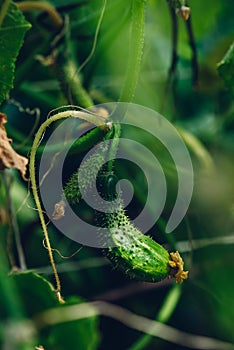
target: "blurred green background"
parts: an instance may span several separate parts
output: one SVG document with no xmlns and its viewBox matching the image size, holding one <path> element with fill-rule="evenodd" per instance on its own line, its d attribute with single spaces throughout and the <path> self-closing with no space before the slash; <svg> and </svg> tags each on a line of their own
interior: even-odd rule
<svg viewBox="0 0 234 350">
<path fill-rule="evenodd" d="M 149 137 L 136 133 L 132 136 L 137 140 L 142 139 L 161 161 L 168 183 L 168 197 L 164 212 L 149 234 L 169 249 L 173 246 L 180 251 L 190 272 L 189 277 L 180 288 L 180 293 L 174 311 L 165 323 L 185 333 L 204 336 L 223 341 L 233 345 L 234 300 L 233 296 L 234 274 L 233 246 L 234 242 L 234 109 L 232 87 L 228 87 L 219 75 L 217 67 L 230 47 L 234 37 L 234 13 L 232 0 L 210 0 L 204 1 L 190 0 L 191 20 L 198 58 L 198 78 L 195 85 L 193 79 L 192 53 L 186 23 L 177 16 L 178 36 L 176 69 L 168 84 L 168 73 L 171 61 L 172 43 L 172 22 L 167 0 L 148 0 L 146 4 L 145 23 L 145 40 L 140 74 L 133 102 L 151 108 L 164 116 L 187 135 L 186 143 L 192 158 L 194 170 L 194 191 L 192 201 L 186 217 L 172 234 L 164 234 L 164 228 L 175 200 L 177 179 L 175 171 L 169 171 L 172 161 L 162 148 L 152 145 Z M 137 349 L 177 350 L 190 348 L 223 350 L 229 347 L 226 343 L 207 346 L 194 338 L 194 346 L 185 346 L 155 337 L 148 339 L 143 347 L 133 347 L 143 334 L 107 316 L 92 317 L 77 321 L 41 326 L 35 321 L 38 314 L 52 307 L 60 307 L 46 280 L 54 282 L 47 252 L 42 242 L 42 231 L 31 195 L 23 205 L 29 187 L 15 171 L 7 171 L 0 179 L 0 229 L 1 233 L 0 302 L 0 346 L 5 350 L 22 349 L 56 349 L 100 349 L 104 350 Z M 174 284 L 171 280 L 153 284 L 130 280 L 120 272 L 114 269 L 98 249 L 83 247 L 67 238 L 50 223 L 48 228 L 52 244 L 65 258 L 54 252 L 62 284 L 62 294 L 70 306 L 81 302 L 99 300 L 113 303 L 152 320 L 157 318 L 159 312 Z M 31 11 L 24 14 L 33 27 L 27 32 L 16 64 L 14 88 L 0 110 L 7 114 L 8 122 L 6 128 L 15 150 L 27 157 L 30 151 L 35 131 L 46 118 L 50 110 L 73 102 L 65 98 L 60 89 L 57 69 L 42 63 L 41 56 L 48 57 L 51 53 L 51 43 L 57 34 L 43 11 Z M 80 73 L 83 86 L 96 104 L 118 100 L 126 72 L 129 43 L 129 30 L 131 22 L 131 1 L 121 0 L 108 0 L 93 56 Z M 70 1 L 53 0 L 49 1 L 63 17 L 69 18 L 69 54 L 78 68 L 90 53 L 103 4 L 102 0 Z M 135 196 L 128 208 L 128 215 L 133 219 L 143 206 L 145 198 L 142 175 L 133 165 L 120 162 L 117 167 L 118 176 L 129 179 L 134 186 Z M 15 224 L 19 233 L 27 266 L 26 270 L 38 273 L 42 278 L 30 272 L 13 274 L 9 277 L 7 273 L 20 264 L 14 237 L 11 232 Z M 39 118 L 26 112 L 27 108 L 31 109 L 38 108 L 40 112 Z M 73 169 L 70 161 L 64 172 L 65 177 L 69 177 Z M 11 215 L 9 219 L 9 197 L 11 204 Z M 61 316 L 65 306 L 60 306 Z M 71 256 L 80 247 L 79 253 Z"/>
</svg>

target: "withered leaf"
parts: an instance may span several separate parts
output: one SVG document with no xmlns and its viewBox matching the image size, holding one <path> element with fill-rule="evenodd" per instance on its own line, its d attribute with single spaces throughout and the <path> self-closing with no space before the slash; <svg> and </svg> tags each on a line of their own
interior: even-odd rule
<svg viewBox="0 0 234 350">
<path fill-rule="evenodd" d="M 65 214 L 65 203 L 62 199 L 60 202 L 56 203 L 54 207 L 54 211 L 52 215 L 52 216 L 54 220 L 58 220 L 62 218 Z"/>
<path fill-rule="evenodd" d="M 25 177 L 26 170 L 26 166 L 28 162 L 28 159 L 22 156 L 15 152 L 11 145 L 12 140 L 8 138 L 6 130 L 4 126 L 5 123 L 7 123 L 7 119 L 5 114 L 1 113 L 0 114 L 0 170 L 3 170 L 7 168 L 9 169 L 14 168 L 19 170 L 24 180 L 28 180 Z"/>
</svg>

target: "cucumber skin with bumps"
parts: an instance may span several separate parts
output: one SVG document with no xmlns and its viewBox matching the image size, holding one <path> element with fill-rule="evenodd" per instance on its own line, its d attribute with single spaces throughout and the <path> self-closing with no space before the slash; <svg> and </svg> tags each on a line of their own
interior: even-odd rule
<svg viewBox="0 0 234 350">
<path fill-rule="evenodd" d="M 81 188 L 85 193 L 92 187 L 96 180 L 96 174 L 101 167 L 105 160 L 105 154 L 108 148 L 107 144 L 98 145 L 96 151 L 84 161 L 76 172 L 72 174 L 66 185 L 64 189 L 64 195 L 70 204 L 77 204 L 82 199 Z M 78 174 L 80 174 L 79 178 L 80 180 L 78 184 Z"/>
<path fill-rule="evenodd" d="M 170 274 L 170 268 L 169 264 L 170 256 L 167 250 L 148 236 L 145 235 L 131 223 L 125 212 L 121 198 L 121 194 L 117 195 L 115 188 L 117 181 L 115 176 L 111 173 L 107 174 L 99 174 L 98 184 L 98 189 L 101 196 L 106 200 L 106 204 L 108 211 L 96 212 L 96 220 L 100 228 L 99 233 L 100 240 L 104 241 L 106 247 L 106 242 L 110 240 L 110 247 L 103 249 L 104 255 L 106 255 L 115 267 L 121 270 L 130 277 L 139 281 L 152 282 L 157 282 L 167 278 Z M 103 160 L 103 149 L 102 152 L 90 157 L 84 164 L 84 185 L 87 189 L 94 181 L 94 179 L 91 180 L 89 172 L 93 173 L 94 164 L 100 165 Z M 77 175 L 73 175 L 70 184 L 66 187 L 65 192 L 67 195 L 67 200 L 71 203 L 77 202 L 80 193 L 76 182 Z M 109 228 L 108 237 L 102 234 L 101 228 Z M 70 188 L 74 185 L 72 192 Z M 101 162 L 98 158 L 101 157 Z"/>
<path fill-rule="evenodd" d="M 73 146 L 74 149 L 78 148 L 82 151 L 87 148 L 87 144 L 91 147 L 88 142 L 96 140 L 95 138 L 100 137 L 105 134 L 102 139 L 97 139 L 100 141 L 96 146 L 96 150 L 94 147 L 94 152 L 83 162 L 76 172 L 72 174 L 65 186 L 63 194 L 69 203 L 73 205 L 79 203 L 82 198 L 81 190 L 82 188 L 83 193 L 87 192 L 95 184 L 96 180 L 96 173 L 100 170 L 102 166 L 105 162 L 106 154 L 109 148 L 108 143 L 105 143 L 104 141 L 108 141 L 112 136 L 115 131 L 115 127 L 114 124 L 108 132 L 105 130 L 97 128 L 91 131 L 86 135 L 76 141 Z M 80 174 L 79 179 L 79 184 L 78 181 L 78 174 Z M 91 134 L 91 141 L 89 139 Z"/>
<path fill-rule="evenodd" d="M 113 248 L 109 248 L 107 253 L 104 253 L 111 261 L 115 266 L 125 272 L 128 276 L 132 278 L 140 281 L 151 282 L 157 282 L 162 280 L 168 277 L 170 268 L 168 263 L 169 261 L 169 253 L 160 245 L 149 237 L 142 234 L 142 235 L 138 240 L 134 242 L 131 237 L 131 244 L 130 248 L 120 245 Z M 128 236 L 132 236 L 137 229 L 132 227 L 132 231 Z M 131 230 L 130 226 L 128 230 Z M 113 237 L 114 240 L 114 234 Z"/>
<path fill-rule="evenodd" d="M 111 244 L 116 246 L 104 249 L 103 250 L 104 253 L 113 264 L 117 268 L 125 272 L 130 277 L 139 281 L 152 282 L 158 282 L 168 277 L 170 272 L 169 262 L 170 256 L 167 250 L 148 236 L 145 235 L 131 223 L 123 208 L 121 199 L 119 200 L 118 209 L 115 208 L 115 212 L 111 213 L 99 213 L 98 217 L 98 221 L 102 226 L 110 229 Z"/>
</svg>

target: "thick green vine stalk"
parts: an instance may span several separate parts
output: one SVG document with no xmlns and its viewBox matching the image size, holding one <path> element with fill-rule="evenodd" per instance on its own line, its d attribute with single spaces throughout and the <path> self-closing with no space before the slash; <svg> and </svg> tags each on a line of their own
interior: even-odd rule
<svg viewBox="0 0 234 350">
<path fill-rule="evenodd" d="M 131 21 L 131 30 L 129 44 L 129 53 L 128 57 L 127 71 L 123 88 L 120 95 L 119 100 L 121 102 L 131 102 L 133 98 L 138 80 L 139 76 L 140 69 L 142 56 L 143 52 L 144 38 L 145 12 L 145 6 L 146 0 L 132 0 L 132 7 L 131 12 L 132 10 Z"/>
<path fill-rule="evenodd" d="M 54 52 L 55 53 L 54 66 L 55 72 L 60 84 L 61 90 L 67 101 L 75 105 L 85 108 L 91 107 L 94 103 L 88 93 L 82 85 L 80 77 L 77 73 L 78 69 L 70 46 L 70 41 L 69 24 L 67 18 L 64 24 L 66 29 L 64 37 L 59 42 L 58 47 L 55 47 Z"/>
</svg>

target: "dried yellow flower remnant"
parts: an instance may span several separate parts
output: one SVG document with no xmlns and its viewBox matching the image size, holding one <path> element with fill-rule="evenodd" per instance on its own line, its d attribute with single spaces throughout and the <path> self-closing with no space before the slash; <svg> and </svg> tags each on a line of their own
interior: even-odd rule
<svg viewBox="0 0 234 350">
<path fill-rule="evenodd" d="M 191 12 L 190 8 L 186 6 L 182 6 L 178 11 L 177 9 L 177 14 L 183 19 L 186 21 L 189 19 L 190 13 Z"/>
<path fill-rule="evenodd" d="M 169 260 L 169 263 L 170 267 L 178 269 L 175 275 L 176 282 L 179 284 L 180 284 L 184 281 L 183 280 L 188 278 L 188 271 L 184 271 L 184 263 L 178 251 L 174 252 L 172 252 L 171 251 L 170 256 L 172 260 Z"/>
<path fill-rule="evenodd" d="M 54 207 L 54 211 L 52 215 L 52 217 L 54 220 L 58 220 L 62 218 L 63 216 L 64 218 L 65 212 L 65 203 L 62 199 L 60 202 L 56 203 Z"/>
</svg>

